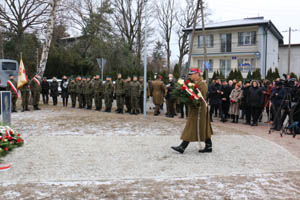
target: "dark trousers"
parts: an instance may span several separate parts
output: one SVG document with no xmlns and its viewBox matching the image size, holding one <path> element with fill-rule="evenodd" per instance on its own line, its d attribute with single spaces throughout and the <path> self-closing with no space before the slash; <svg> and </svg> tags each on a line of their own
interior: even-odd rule
<svg viewBox="0 0 300 200">
<path fill-rule="evenodd" d="M 48 104 L 49 99 L 49 95 L 46 93 L 42 93 L 43 102 L 44 104 Z"/>
<path fill-rule="evenodd" d="M 222 103 L 222 110 L 223 118 L 229 118 L 229 114 L 230 102 L 224 101 Z"/>
<path fill-rule="evenodd" d="M 64 97 L 62 98 L 63 100 L 63 106 L 67 107 L 68 103 L 68 97 Z"/>
<path fill-rule="evenodd" d="M 210 111 L 210 119 L 212 119 L 213 111 L 214 113 L 215 109 L 218 109 L 219 110 L 219 114 L 223 120 L 223 117 L 222 104 L 211 104 Z"/>
<path fill-rule="evenodd" d="M 261 113 L 261 108 L 259 107 L 251 106 L 250 109 L 251 116 L 253 123 L 253 124 L 257 124 L 258 122 L 259 117 Z"/>
<path fill-rule="evenodd" d="M 250 125 L 251 121 L 251 107 L 247 105 L 247 106 L 244 107 L 244 111 L 246 116 L 246 123 L 249 123 Z"/>
<path fill-rule="evenodd" d="M 52 99 L 53 97 L 53 105 L 57 105 L 57 96 L 53 96 Z"/>
<path fill-rule="evenodd" d="M 281 129 L 282 122 L 281 119 L 282 119 L 281 116 L 281 107 L 279 106 L 272 105 L 273 117 L 274 121 L 273 122 L 273 128 L 278 130 Z"/>
<path fill-rule="evenodd" d="M 126 96 L 125 98 L 125 102 L 127 110 L 127 112 L 130 112 L 131 110 L 131 97 L 130 96 Z"/>
<path fill-rule="evenodd" d="M 185 108 L 186 117 L 188 117 L 188 106 L 186 104 L 182 103 L 180 105 L 181 118 L 184 118 L 184 106 Z"/>
</svg>

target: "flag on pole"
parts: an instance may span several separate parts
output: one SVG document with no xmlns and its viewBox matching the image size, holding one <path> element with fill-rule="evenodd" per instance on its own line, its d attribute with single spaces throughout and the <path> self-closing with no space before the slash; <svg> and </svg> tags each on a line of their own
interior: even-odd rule
<svg viewBox="0 0 300 200">
<path fill-rule="evenodd" d="M 27 83 L 28 83 L 28 78 L 26 74 L 25 68 L 21 57 L 20 63 L 18 75 L 18 82 L 17 86 L 18 90 L 20 88 Z"/>
</svg>

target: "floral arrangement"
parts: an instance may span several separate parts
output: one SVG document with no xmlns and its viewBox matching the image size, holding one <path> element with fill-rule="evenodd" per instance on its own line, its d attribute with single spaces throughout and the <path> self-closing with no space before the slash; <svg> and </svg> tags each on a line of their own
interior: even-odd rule
<svg viewBox="0 0 300 200">
<path fill-rule="evenodd" d="M 197 84 L 193 83 L 189 80 L 184 81 L 183 79 L 180 79 L 177 81 L 176 88 L 173 92 L 173 95 L 177 97 L 181 103 L 192 104 L 199 106 L 201 101 L 201 99 L 205 101 L 200 90 L 199 89 Z"/>
<path fill-rule="evenodd" d="M 15 148 L 18 147 L 22 146 L 24 143 L 24 139 L 22 139 L 20 134 L 16 131 L 7 126 L 0 126 L 0 157 L 2 157 L 4 156 Z"/>
</svg>

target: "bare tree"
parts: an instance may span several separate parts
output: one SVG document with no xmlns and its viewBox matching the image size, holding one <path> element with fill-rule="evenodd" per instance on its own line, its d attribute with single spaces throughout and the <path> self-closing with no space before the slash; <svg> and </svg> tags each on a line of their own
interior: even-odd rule
<svg viewBox="0 0 300 200">
<path fill-rule="evenodd" d="M 173 0 L 164 0 L 166 1 L 161 1 L 157 6 L 157 10 L 159 25 L 161 30 L 161 34 L 165 43 L 165 47 L 167 54 L 167 64 L 168 72 L 170 72 L 170 63 L 171 51 L 170 44 L 172 32 L 175 22 L 175 18 L 177 14 L 176 15 L 177 12 L 175 8 L 175 1 Z"/>
<path fill-rule="evenodd" d="M 53 37 L 53 33 L 55 22 L 57 8 L 60 0 L 50 0 L 49 4 L 50 14 L 47 26 L 45 42 L 44 41 L 43 47 L 40 64 L 37 70 L 37 74 L 41 75 L 42 77 L 45 71 L 48 58 L 48 55 L 50 50 L 51 42 Z"/>
<path fill-rule="evenodd" d="M 47 9 L 49 5 L 47 1 L 39 0 L 1 0 L 0 7 L 0 26 L 4 27 L 8 31 L 16 33 L 17 37 L 19 43 L 21 43 L 22 37 L 25 31 L 29 29 L 33 29 L 38 27 L 45 22 L 44 18 L 47 13 Z"/>
<path fill-rule="evenodd" d="M 186 4 L 185 8 L 182 9 L 181 8 L 176 17 L 177 25 L 177 30 L 176 30 L 178 38 L 179 38 L 178 43 L 179 50 L 178 63 L 180 71 L 183 72 L 184 69 L 182 67 L 184 61 L 184 57 L 189 53 L 189 35 L 187 32 L 183 32 L 183 29 L 190 28 L 193 26 L 194 19 L 196 14 L 195 9 L 197 6 L 197 1 L 193 0 L 185 0 Z M 206 10 L 205 15 L 208 20 L 207 16 L 209 16 L 210 12 L 206 4 L 205 8 Z M 201 14 L 199 13 L 198 13 L 197 20 L 198 22 L 201 18 Z"/>
</svg>

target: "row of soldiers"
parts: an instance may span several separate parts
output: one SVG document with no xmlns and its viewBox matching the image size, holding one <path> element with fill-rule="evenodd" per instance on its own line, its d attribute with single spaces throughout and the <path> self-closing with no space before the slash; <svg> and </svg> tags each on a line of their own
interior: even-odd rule
<svg viewBox="0 0 300 200">
<path fill-rule="evenodd" d="M 99 75 L 95 76 L 94 79 L 87 78 L 78 76 L 75 80 L 71 80 L 68 86 L 68 93 L 70 94 L 72 103 L 72 107 L 75 108 L 78 102 L 78 108 L 82 109 L 83 108 L 92 109 L 93 98 L 97 110 L 99 111 L 102 110 L 102 101 L 104 98 L 105 108 L 105 112 L 111 112 L 112 104 L 114 99 L 116 99 L 117 107 L 116 113 L 124 113 L 124 105 L 126 105 L 126 112 L 133 114 L 138 114 L 143 111 L 143 96 L 144 88 L 143 81 L 144 81 L 143 77 L 138 78 L 137 76 L 133 76 L 133 81 L 130 76 L 125 80 L 122 79 L 122 75 L 120 73 L 117 75 L 117 79 L 114 84 L 110 76 L 107 76 L 105 81 L 101 80 Z"/>
</svg>

